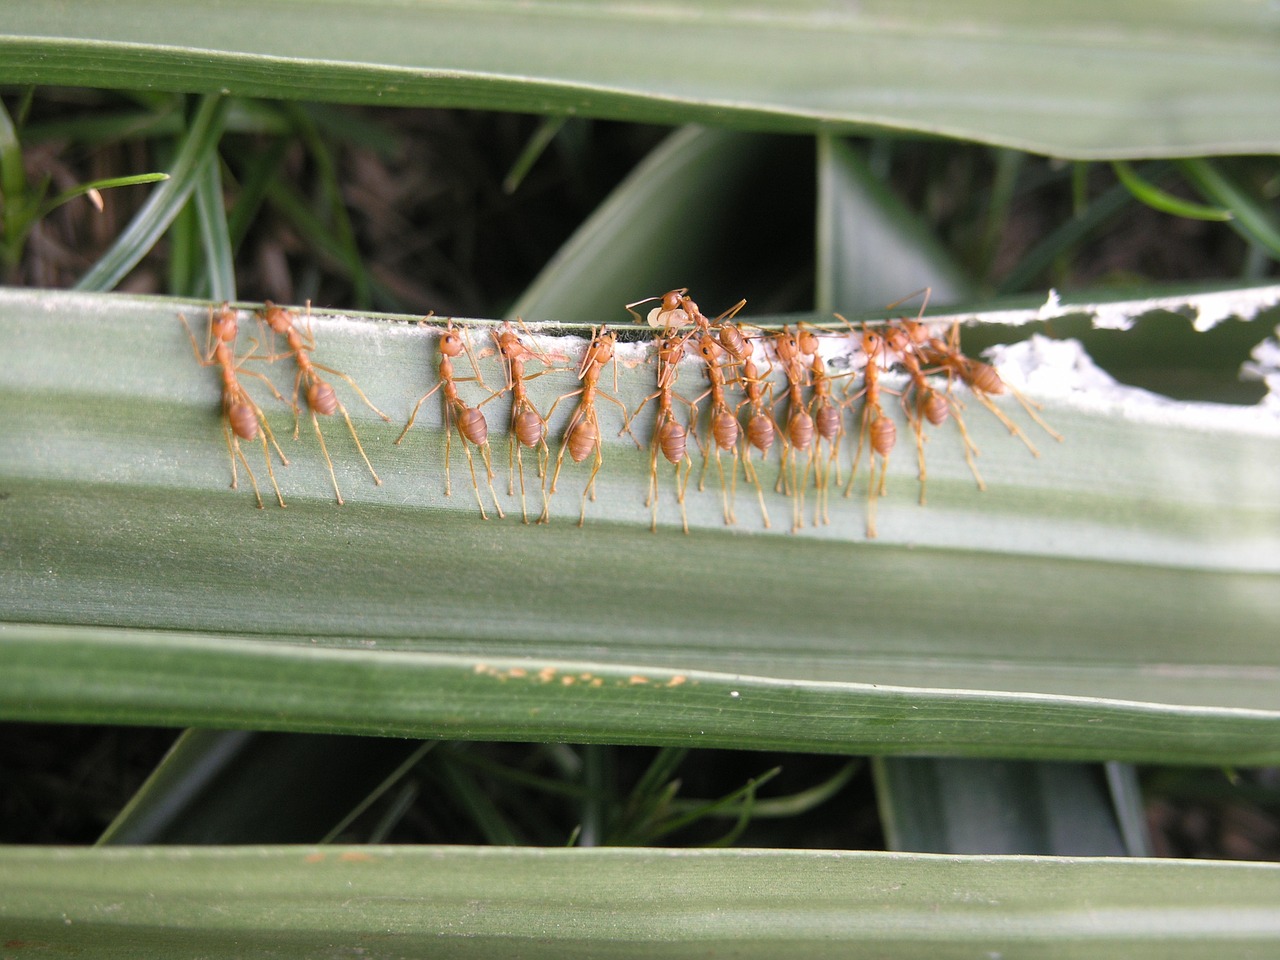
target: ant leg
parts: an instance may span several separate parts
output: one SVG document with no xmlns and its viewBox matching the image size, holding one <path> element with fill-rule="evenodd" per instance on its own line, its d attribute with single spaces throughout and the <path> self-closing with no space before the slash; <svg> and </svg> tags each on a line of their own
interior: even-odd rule
<svg viewBox="0 0 1280 960">
<path fill-rule="evenodd" d="M 414 423 L 423 403 L 439 389 L 443 383 L 443 381 L 435 386 L 418 400 L 413 410 L 410 418 L 405 427 L 395 441 L 396 446 L 400 444 Z M 448 420 L 446 407 L 446 420 Z"/>
<path fill-rule="evenodd" d="M 1022 406 L 1031 418 L 1046 432 L 1058 442 L 1064 442 L 1064 437 L 1053 429 L 1038 415 L 1037 411 L 1044 409 L 1041 405 L 1027 399 L 1021 392 L 1006 383 L 1006 388 Z"/>
<path fill-rule="evenodd" d="M 1012 421 L 986 394 L 975 391 L 974 395 L 992 414 L 996 416 L 1007 429 L 1021 440 L 1034 457 L 1039 457 L 1040 453 L 1017 424 Z"/>
<path fill-rule="evenodd" d="M 269 476 L 277 495 L 278 502 L 281 508 L 285 508 L 286 504 L 281 494 L 271 461 L 267 443 L 267 439 L 269 432 L 263 418 L 262 422 L 263 428 L 263 432 L 261 437 L 264 454 L 264 460 L 266 464 Z M 246 461 L 244 465 L 250 476 L 251 480 L 254 484 L 255 494 L 257 494 L 257 485 Z M 274 444 L 274 436 L 270 440 Z"/>
<path fill-rule="evenodd" d="M 958 408 L 952 403 L 952 415 L 962 436 L 965 458 L 974 477 L 979 491 L 985 492 L 986 485 L 976 465 L 975 458 L 981 454 L 972 440 Z"/>
<path fill-rule="evenodd" d="M 348 375 L 330 367 L 317 363 L 312 362 L 314 366 L 346 381 L 355 391 L 365 404 L 385 421 L 389 421 L 391 418 L 370 401 L 355 381 Z"/>
<path fill-rule="evenodd" d="M 263 503 L 255 477 L 244 454 L 242 449 L 239 444 L 238 439 L 233 439 L 235 454 L 241 461 L 244 467 L 245 472 L 249 477 L 254 491 L 258 509 L 263 509 Z M 234 481 L 232 487 L 236 486 Z"/>
<path fill-rule="evenodd" d="M 869 413 L 871 408 L 864 401 L 859 432 L 859 441 L 851 467 L 851 475 L 843 494 L 846 498 L 851 496 L 869 426 Z M 874 451 L 871 461 L 874 467 Z"/>
<path fill-rule="evenodd" d="M 744 477 L 756 490 L 764 527 L 768 529 L 772 527 L 763 495 L 762 485 L 753 465 L 750 454 L 750 448 L 748 445 L 743 461 Z"/>
<path fill-rule="evenodd" d="M 445 422 L 446 448 L 445 452 L 446 484 L 445 492 L 446 496 L 451 496 L 451 473 L 450 464 L 451 440 L 454 424 L 452 405 L 446 402 L 445 407 Z M 460 438 L 463 443 L 464 449 L 466 449 L 466 442 L 459 427 Z M 481 505 L 481 511 L 483 516 L 483 509 Z"/>
<path fill-rule="evenodd" d="M 315 411 L 311 409 L 310 413 L 314 428 L 319 441 L 323 456 L 324 456 L 334 489 L 338 505 L 343 505 L 344 501 L 341 495 L 332 463 Z"/>
<path fill-rule="evenodd" d="M 460 441 L 466 454 L 468 461 L 473 482 L 473 487 L 481 515 L 482 519 L 488 520 L 488 516 L 485 511 L 478 487 L 478 482 L 476 476 L 473 457 L 470 450 L 470 445 L 464 437 L 460 435 Z"/>
<path fill-rule="evenodd" d="M 675 477 L 677 496 L 681 514 L 683 531 L 687 536 L 689 532 L 685 499 L 685 494 L 690 475 L 692 471 L 692 459 L 686 454 L 682 462 L 687 464 L 682 481 L 681 476 L 681 463 L 675 464 Z"/>
<path fill-rule="evenodd" d="M 500 519 L 505 518 L 505 514 L 500 505 L 496 496 L 492 481 L 494 474 L 491 464 L 490 448 L 487 441 L 479 447 L 486 469 L 487 481 L 495 511 Z"/>
<path fill-rule="evenodd" d="M 544 438 L 539 443 L 537 454 L 538 469 L 537 474 L 541 481 L 542 513 L 537 522 L 545 522 L 549 517 L 549 499 L 547 487 L 549 461 L 550 457 L 549 449 Z"/>
<path fill-rule="evenodd" d="M 513 444 L 510 451 L 513 457 L 517 461 L 519 474 L 522 515 L 522 523 L 528 524 L 525 481 L 523 467 L 522 450 L 517 449 L 520 445 L 512 435 Z M 509 496 L 514 494 L 514 477 L 512 474 L 509 478 Z"/>
<path fill-rule="evenodd" d="M 587 492 L 593 489 L 597 475 L 603 463 L 602 450 L 602 441 L 598 436 L 595 445 L 595 456 L 592 470 L 582 496 L 579 520 L 578 524 L 580 528 L 584 526 L 587 497 Z"/>
<path fill-rule="evenodd" d="M 276 439 L 262 410 L 254 401 L 241 391 L 241 396 L 253 411 L 265 436 L 276 451 L 282 465 L 288 466 L 290 462 L 283 453 Z"/>
<path fill-rule="evenodd" d="M 367 456 L 346 409 L 338 400 L 338 409 L 342 414 L 347 425 L 350 433 L 362 457 L 374 480 L 376 485 L 382 485 L 381 480 L 372 466 Z"/>
</svg>

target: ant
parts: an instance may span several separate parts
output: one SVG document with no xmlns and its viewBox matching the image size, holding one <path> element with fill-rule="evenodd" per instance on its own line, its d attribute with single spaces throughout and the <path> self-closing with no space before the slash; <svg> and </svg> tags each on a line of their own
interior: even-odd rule
<svg viewBox="0 0 1280 960">
<path fill-rule="evenodd" d="M 202 354 L 190 325 L 181 312 L 179 317 L 187 331 L 197 362 L 203 367 L 219 367 L 222 379 L 222 407 L 224 434 L 231 462 L 232 475 L 231 488 L 238 489 L 237 457 L 251 480 L 259 510 L 264 506 L 256 480 L 239 444 L 240 439 L 248 440 L 261 439 L 267 468 L 280 506 L 286 506 L 276 480 L 267 444 L 269 439 L 284 466 L 290 464 L 279 446 L 260 407 L 250 397 L 239 382 L 237 374 L 256 349 L 256 341 L 248 354 L 237 363 L 232 349 L 238 334 L 237 314 L 225 301 L 217 311 L 210 307 L 206 350 Z M 284 399 L 263 374 L 245 370 L 246 374 L 262 379 L 279 399 Z"/>
<path fill-rule="evenodd" d="M 925 506 L 927 475 L 925 455 L 923 422 L 927 420 L 935 426 L 941 426 L 952 414 L 961 434 L 965 457 L 980 490 L 985 490 L 986 486 L 977 468 L 975 458 L 979 452 L 971 438 L 960 412 L 958 400 L 938 391 L 928 382 L 915 351 L 916 344 L 905 324 L 909 321 L 889 327 L 886 336 L 886 341 L 890 349 L 897 353 L 911 383 L 913 403 L 909 405 L 905 390 L 901 398 L 903 409 L 915 435 L 918 460 L 920 489 L 919 504 Z"/>
<path fill-rule="evenodd" d="M 781 332 L 773 336 L 773 344 L 787 380 L 788 412 L 780 472 L 775 490 L 790 493 L 793 499 L 793 533 L 803 527 L 803 512 L 804 488 L 814 457 L 813 443 L 814 421 L 804 401 L 802 389 L 805 378 L 805 368 L 801 361 L 800 340 L 785 326 Z M 798 471 L 797 456 L 805 451 L 809 454 L 802 477 Z"/>
<path fill-rule="evenodd" d="M 731 320 L 747 303 L 743 298 L 713 320 L 709 320 L 687 293 L 688 288 L 679 288 L 668 292 L 661 297 L 650 297 L 625 305 L 636 321 L 666 330 L 687 324 L 695 325 L 700 336 L 709 335 L 712 327 L 716 329 L 720 347 L 732 357 L 734 365 L 741 365 L 752 350 L 749 341 Z M 660 301 L 660 305 L 651 310 L 645 319 L 631 308 L 655 299 Z"/>
<path fill-rule="evenodd" d="M 579 389 L 558 397 L 549 410 L 546 419 L 550 419 L 556 407 L 565 399 L 579 396 L 579 402 L 568 423 L 558 456 L 550 488 L 551 495 L 555 493 L 566 449 L 575 463 L 580 463 L 594 451 L 594 464 L 582 496 L 579 527 L 584 525 L 587 498 L 595 499 L 595 481 L 603 462 L 602 441 L 595 401 L 598 395 L 620 407 L 626 419 L 627 406 L 615 396 L 599 389 L 599 378 L 605 366 L 614 361 L 616 391 L 617 365 L 615 355 L 616 337 L 606 326 L 594 331 L 577 373 L 582 385 Z"/>
<path fill-rule="evenodd" d="M 439 367 L 439 382 L 418 400 L 404 429 L 395 442 L 399 446 L 415 421 L 422 404 L 438 390 L 442 390 L 445 403 L 445 426 L 446 440 L 445 459 L 446 481 L 445 495 L 451 497 L 451 474 L 450 469 L 451 427 L 456 424 L 462 445 L 468 459 L 473 485 L 482 519 L 488 519 L 480 494 L 472 454 L 468 443 L 473 444 L 480 450 L 486 471 L 486 478 L 496 512 L 501 519 L 505 515 L 497 500 L 492 483 L 493 473 L 488 442 L 487 421 L 478 407 L 468 407 L 457 392 L 456 382 L 476 380 L 483 382 L 470 351 L 451 319 L 446 329 L 440 332 L 439 348 L 441 356 Z M 473 378 L 454 378 L 452 359 L 465 351 L 477 376 Z"/>
<path fill-rule="evenodd" d="M 959 379 L 965 383 L 977 398 L 1011 433 L 1019 438 L 1033 455 L 1039 457 L 1039 451 L 1021 429 L 990 400 L 992 396 L 1010 393 L 1036 423 L 1056 441 L 1063 442 L 1063 436 L 1051 428 L 1038 414 L 1039 406 L 1030 401 L 1017 390 L 1004 382 L 994 367 L 984 362 L 967 357 L 959 350 L 959 323 L 953 324 L 946 341 L 930 336 L 921 324 L 907 321 L 904 325 L 910 337 L 927 362 L 945 371 L 950 382 Z M 926 305 L 930 290 L 925 288 Z"/>
<path fill-rule="evenodd" d="M 839 445 L 844 432 L 842 409 L 832 398 L 832 382 L 837 378 L 827 374 L 825 364 L 819 352 L 819 342 L 817 334 L 801 325 L 798 329 L 796 340 L 799 353 L 810 358 L 810 375 L 813 394 L 809 407 L 817 438 L 814 453 L 810 461 L 815 473 L 815 486 L 818 491 L 814 514 L 814 523 L 830 524 L 829 513 L 828 480 L 833 464 L 836 472 L 836 484 L 840 483 L 838 456 Z M 825 440 L 828 446 L 828 454 L 824 461 L 821 455 L 821 443 Z"/>
<path fill-rule="evenodd" d="M 699 352 L 706 365 L 709 386 L 707 391 L 692 402 L 696 417 L 696 404 L 707 396 L 711 397 L 711 421 L 713 444 L 708 448 L 703 448 L 703 462 L 698 489 L 704 489 L 704 482 L 710 454 L 710 449 L 714 449 L 722 493 L 725 524 L 736 524 L 735 500 L 737 469 L 739 460 L 738 445 L 740 426 L 737 418 L 726 402 L 724 390 L 726 383 L 724 373 L 725 365 L 721 365 L 719 358 L 725 348 L 707 331 L 699 339 Z M 726 487 L 720 454 L 722 450 L 733 453 L 733 463 L 730 486 Z"/>
<path fill-rule="evenodd" d="M 543 508 L 538 522 L 546 522 L 549 516 L 549 501 L 546 486 L 546 473 L 549 460 L 549 449 L 546 442 L 547 420 L 539 414 L 527 396 L 527 382 L 541 375 L 544 371 L 530 375 L 524 373 L 524 363 L 531 358 L 538 358 L 549 368 L 551 364 L 550 358 L 535 351 L 522 341 L 508 322 L 501 330 L 492 330 L 491 334 L 502 361 L 506 384 L 480 405 L 503 393 L 512 392 L 511 423 L 509 434 L 509 495 L 514 495 L 515 477 L 518 465 L 523 523 L 528 523 L 522 452 L 524 446 L 537 450 L 537 476 L 543 480 L 542 489 Z"/>
<path fill-rule="evenodd" d="M 658 496 L 657 460 L 659 451 L 675 468 L 676 493 L 681 512 L 683 532 L 688 533 L 685 491 L 692 468 L 692 461 L 687 451 L 688 430 L 675 418 L 672 400 L 679 399 L 691 408 L 691 421 L 696 408 L 694 403 L 674 392 L 674 387 L 678 374 L 677 367 L 685 352 L 685 347 L 693 332 L 681 336 L 673 333 L 669 331 L 657 340 L 657 390 L 642 401 L 627 423 L 639 415 L 650 401 L 657 399 L 657 415 L 651 447 L 649 494 L 647 503 L 651 508 L 651 531 L 657 532 Z M 680 475 L 680 467 L 687 462 L 683 480 Z"/>
<path fill-rule="evenodd" d="M 869 442 L 870 473 L 868 489 L 868 511 L 867 536 L 874 539 L 877 535 L 875 515 L 876 498 L 885 494 L 888 457 L 896 441 L 896 424 L 884 411 L 880 402 L 880 390 L 897 393 L 879 384 L 880 358 L 886 351 L 884 338 L 864 325 L 861 340 L 862 350 L 866 358 L 863 389 L 846 400 L 851 403 L 862 397 L 863 401 L 858 447 L 853 460 L 851 476 L 843 494 L 850 497 L 864 445 Z M 877 482 L 875 457 L 878 453 L 881 459 L 879 479 Z M 837 314 L 838 318 L 848 324 L 846 319 Z"/>
<path fill-rule="evenodd" d="M 307 334 L 303 336 L 294 322 L 295 314 L 266 300 L 260 319 L 275 333 L 285 337 L 289 352 L 295 359 L 297 370 L 291 402 L 295 416 L 294 440 L 298 437 L 300 413 L 298 394 L 300 388 L 305 384 L 307 406 L 328 468 L 338 504 L 344 503 L 317 415 L 330 416 L 336 412 L 341 412 L 359 452 L 377 485 L 383 484 L 367 456 L 348 413 L 330 384 L 320 377 L 316 371 L 321 370 L 346 381 L 356 392 L 362 401 L 386 422 L 391 418 L 374 405 L 351 377 L 337 370 L 312 360 L 310 354 L 315 350 L 315 340 L 311 325 L 311 303 L 307 301 Z M 273 361 L 279 357 L 274 355 L 267 359 Z"/>
<path fill-rule="evenodd" d="M 736 420 L 743 406 L 747 406 L 750 412 L 746 433 L 747 443 L 744 448 L 743 465 L 744 478 L 756 488 L 764 528 L 770 528 L 771 524 L 763 496 L 762 486 L 751 459 L 751 448 L 755 447 L 761 454 L 762 459 L 767 456 L 779 429 L 772 412 L 772 362 L 763 377 L 759 373 L 752 357 L 748 351 L 743 361 L 743 369 L 739 381 L 743 388 L 745 397 L 734 411 Z"/>
</svg>

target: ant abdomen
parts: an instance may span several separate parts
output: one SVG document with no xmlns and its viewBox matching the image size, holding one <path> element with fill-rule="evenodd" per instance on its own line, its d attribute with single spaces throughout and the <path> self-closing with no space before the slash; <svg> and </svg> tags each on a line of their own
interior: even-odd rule
<svg viewBox="0 0 1280 960">
<path fill-rule="evenodd" d="M 535 447 L 545 439 L 546 429 L 543 421 L 533 410 L 526 410 L 515 417 L 515 433 L 520 444 L 531 448 Z"/>
<path fill-rule="evenodd" d="M 673 464 L 679 464 L 686 456 L 687 434 L 683 426 L 674 421 L 666 421 L 659 430 L 658 437 L 659 444 L 665 458 Z"/>
<path fill-rule="evenodd" d="M 334 414 L 338 408 L 338 402 L 335 392 L 327 382 L 317 379 L 307 388 L 307 400 L 309 407 L 317 413 L 328 416 Z"/>
<path fill-rule="evenodd" d="M 872 449 L 882 457 L 887 457 L 891 451 L 896 441 L 896 427 L 894 421 L 889 416 L 879 416 L 870 424 L 870 441 Z"/>
<path fill-rule="evenodd" d="M 814 423 L 812 418 L 805 410 L 801 409 L 796 411 L 787 424 L 788 436 L 793 447 L 798 450 L 807 450 L 811 444 L 814 430 Z"/>
<path fill-rule="evenodd" d="M 965 379 L 969 381 L 971 386 L 985 393 L 997 395 L 1002 394 L 1005 390 L 1005 385 L 994 367 L 981 361 L 969 360 L 966 366 L 966 372 Z"/>
<path fill-rule="evenodd" d="M 718 336 L 720 344 L 731 356 L 740 361 L 744 360 L 750 352 L 750 344 L 735 324 L 724 321 L 720 326 Z"/>
<path fill-rule="evenodd" d="M 818 407 L 815 425 L 819 436 L 829 441 L 833 440 L 839 432 L 841 424 L 841 417 L 839 409 L 833 404 L 826 403 Z"/>
<path fill-rule="evenodd" d="M 763 454 L 767 455 L 775 439 L 775 432 L 772 420 L 765 414 L 761 412 L 753 415 L 748 422 L 747 435 L 749 442 Z"/>
<path fill-rule="evenodd" d="M 739 434 L 739 424 L 735 416 L 729 410 L 723 409 L 713 418 L 713 433 L 718 447 L 725 451 L 732 451 L 736 446 Z"/>
<path fill-rule="evenodd" d="M 927 399 L 923 405 L 923 411 L 927 420 L 935 426 L 939 426 L 947 420 L 950 412 L 950 408 L 945 396 L 934 391 L 930 391 Z"/>
<path fill-rule="evenodd" d="M 468 441 L 477 446 L 484 446 L 487 441 L 487 422 L 482 412 L 474 407 L 458 411 L 458 423 L 461 431 Z"/>
<path fill-rule="evenodd" d="M 574 462 L 582 462 L 594 449 L 600 438 L 598 427 L 592 420 L 582 419 L 573 429 L 569 435 L 568 442 L 569 453 Z"/>
<path fill-rule="evenodd" d="M 226 414 L 230 423 L 232 430 L 237 437 L 247 440 L 255 440 L 258 434 L 258 423 L 256 413 L 250 405 L 242 402 L 233 402 L 226 406 Z"/>
</svg>

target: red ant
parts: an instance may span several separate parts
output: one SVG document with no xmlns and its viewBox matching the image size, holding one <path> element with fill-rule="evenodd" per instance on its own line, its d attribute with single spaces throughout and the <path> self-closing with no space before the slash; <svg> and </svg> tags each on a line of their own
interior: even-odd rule
<svg viewBox="0 0 1280 960">
<path fill-rule="evenodd" d="M 300 334 L 291 311 L 266 301 L 261 318 L 272 331 L 285 337 L 289 352 L 294 358 L 298 368 L 291 401 L 295 417 L 294 440 L 298 437 L 300 412 L 298 393 L 301 386 L 305 385 L 307 406 L 328 468 L 338 504 L 344 504 L 330 456 L 316 414 L 330 416 L 337 412 L 341 412 L 357 448 L 377 485 L 382 483 L 367 456 L 349 415 L 330 384 L 321 378 L 316 371 L 322 370 L 347 382 L 356 392 L 362 401 L 386 422 L 391 418 L 374 405 L 351 377 L 333 368 L 314 362 L 309 355 L 315 350 L 315 341 L 310 322 L 310 300 L 307 304 L 307 332 L 305 338 Z M 270 360 L 278 359 L 273 355 Z"/>
<path fill-rule="evenodd" d="M 541 375 L 544 371 L 530 375 L 524 373 L 524 363 L 531 358 L 538 358 L 549 368 L 551 364 L 550 358 L 535 351 L 522 342 L 508 321 L 501 330 L 490 331 L 504 366 L 506 384 L 480 405 L 507 391 L 512 394 L 511 423 L 509 433 L 509 495 L 514 495 L 515 474 L 518 465 L 523 522 L 528 523 L 522 453 L 524 446 L 537 450 L 537 475 L 542 481 L 542 512 L 538 520 L 545 523 L 549 516 L 549 500 L 546 485 L 546 474 L 549 461 L 549 450 L 546 442 L 547 420 L 538 413 L 527 394 L 527 382 Z"/>
<path fill-rule="evenodd" d="M 706 365 L 709 389 L 693 401 L 695 412 L 697 403 L 708 396 L 711 397 L 711 421 L 713 444 L 703 449 L 703 465 L 700 475 L 699 490 L 704 489 L 704 482 L 710 454 L 710 450 L 714 449 L 722 492 L 724 517 L 726 525 L 736 523 L 734 504 L 737 470 L 739 459 L 738 445 L 740 426 L 734 412 L 730 410 L 725 398 L 725 385 L 724 366 L 718 361 L 724 347 L 708 332 L 699 337 L 699 352 Z M 733 462 L 730 485 L 726 486 L 720 454 L 722 450 L 733 454 Z"/>
<path fill-rule="evenodd" d="M 415 421 L 422 404 L 438 390 L 442 390 L 445 403 L 445 444 L 446 496 L 451 496 L 450 452 L 451 444 L 451 427 L 455 424 L 468 460 L 475 493 L 482 519 L 488 519 L 480 496 L 473 458 L 468 443 L 473 444 L 480 450 L 486 471 L 486 477 L 495 509 L 500 518 L 505 516 L 497 500 L 492 483 L 493 473 L 487 435 L 487 421 L 478 407 L 468 407 L 458 394 L 456 383 L 465 380 L 478 380 L 483 383 L 469 349 L 451 319 L 445 330 L 440 333 L 439 349 L 441 354 L 439 369 L 440 381 L 418 400 L 404 429 L 395 442 L 399 446 Z M 465 351 L 477 376 L 473 378 L 454 378 L 452 359 Z"/>
<path fill-rule="evenodd" d="M 692 465 L 687 449 L 688 430 L 675 418 L 672 401 L 678 399 L 690 407 L 691 412 L 696 409 L 692 402 L 674 392 L 678 365 L 684 354 L 686 345 L 692 334 L 680 336 L 669 332 L 657 340 L 657 390 L 645 398 L 632 416 L 628 418 L 628 425 L 651 400 L 658 400 L 657 413 L 651 445 L 649 494 L 647 503 L 651 508 L 651 531 L 657 531 L 658 498 L 657 458 L 659 451 L 675 468 L 676 493 L 681 513 L 683 531 L 688 534 L 685 492 Z M 680 470 L 682 464 L 687 464 L 683 479 Z"/>
<path fill-rule="evenodd" d="M 588 496 L 594 501 L 596 477 L 603 463 L 602 440 L 595 403 L 597 396 L 603 397 L 621 408 L 625 419 L 627 415 L 627 406 L 616 397 L 599 389 L 599 378 L 605 366 L 612 361 L 615 365 L 615 390 L 617 369 L 615 355 L 616 337 L 608 328 L 601 328 L 598 332 L 594 331 L 578 370 L 578 376 L 582 384 L 580 388 L 558 398 L 549 409 L 546 420 L 550 419 L 556 407 L 564 400 L 576 396 L 580 398 L 577 406 L 567 425 L 552 479 L 550 493 L 555 493 L 566 449 L 575 463 L 580 463 L 594 451 L 594 464 L 582 496 L 579 525 L 583 527 Z"/>
<path fill-rule="evenodd" d="M 907 392 L 903 393 L 901 400 L 904 412 L 915 434 L 918 459 L 920 489 L 919 504 L 924 505 L 926 501 L 927 470 L 924 449 L 924 420 L 938 427 L 953 415 L 962 439 L 965 457 L 980 490 L 985 490 L 985 484 L 976 466 L 975 458 L 978 451 L 969 434 L 960 412 L 958 401 L 938 391 L 928 382 L 915 351 L 915 344 L 905 324 L 909 322 L 904 320 L 902 324 L 891 326 L 885 335 L 889 348 L 898 354 L 911 382 L 912 403 L 908 405 Z"/>
<path fill-rule="evenodd" d="M 773 385 L 771 380 L 772 364 L 762 377 L 748 351 L 743 361 L 743 368 L 739 380 L 746 395 L 734 412 L 736 419 L 743 406 L 747 406 L 749 410 L 746 434 L 747 443 L 744 448 L 743 465 L 744 479 L 755 486 L 765 528 L 769 528 L 771 524 L 763 496 L 762 486 L 751 459 L 752 446 L 760 451 L 762 459 L 767 456 L 777 433 L 780 429 L 772 413 L 772 401 Z"/>
<path fill-rule="evenodd" d="M 1039 457 L 1039 452 L 1022 430 L 990 400 L 992 396 L 1008 393 L 1012 395 L 1036 423 L 1059 443 L 1065 439 L 1047 424 L 1038 414 L 1039 406 L 1026 399 L 1019 391 L 1004 382 L 992 365 L 967 357 L 959 350 L 959 323 L 953 324 L 946 341 L 928 335 L 922 324 L 908 321 L 903 324 L 916 348 L 927 362 L 947 372 L 949 382 L 958 379 L 964 382 L 981 403 L 1014 435 L 1020 439 L 1034 456 Z M 926 287 L 925 303 L 929 292 Z"/>
<path fill-rule="evenodd" d="M 829 523 L 829 475 L 833 466 L 836 472 L 836 484 L 840 483 L 838 456 L 840 442 L 844 432 L 842 406 L 832 399 L 832 381 L 849 374 L 829 375 L 820 353 L 818 335 L 800 325 L 796 339 L 799 354 L 810 357 L 810 379 L 813 393 L 809 408 L 817 438 L 813 455 L 810 461 L 814 468 L 816 488 L 818 492 L 813 522 Z M 825 440 L 829 446 L 825 461 L 821 454 L 821 443 Z"/>
<path fill-rule="evenodd" d="M 248 355 L 237 362 L 234 356 L 233 347 L 238 334 L 237 314 L 225 301 L 216 312 L 210 307 L 206 351 L 202 354 L 190 325 L 183 314 L 178 314 L 187 332 L 198 363 L 204 367 L 219 367 L 222 380 L 222 409 L 224 434 L 231 462 L 232 475 L 231 488 L 238 489 L 236 459 L 240 460 L 250 478 L 259 510 L 263 508 L 263 502 L 253 473 L 239 445 L 240 440 L 261 439 L 267 468 L 280 506 L 286 506 L 276 480 L 267 444 L 269 439 L 284 466 L 289 463 L 279 446 L 262 411 L 240 384 L 237 374 L 244 362 L 252 356 L 256 343 Z M 261 374 L 245 370 L 246 374 L 257 377 L 265 382 L 279 399 L 283 398 L 269 380 Z"/>
<path fill-rule="evenodd" d="M 713 320 L 709 320 L 701 311 L 697 304 L 687 295 L 687 288 L 679 288 L 668 292 L 661 297 L 650 297 L 625 305 L 627 309 L 638 322 L 667 330 L 687 324 L 695 325 L 700 336 L 709 335 L 713 326 L 716 330 L 720 347 L 732 357 L 735 365 L 741 365 L 751 351 L 750 343 L 737 326 L 730 321 L 745 306 L 746 300 L 742 299 Z M 661 302 L 644 318 L 631 308 L 655 299 Z"/>
<path fill-rule="evenodd" d="M 887 473 L 887 459 L 896 441 L 896 424 L 884 412 L 880 402 L 880 391 L 897 393 L 879 384 L 880 358 L 885 352 L 884 338 L 864 326 L 861 338 L 861 346 L 866 358 L 863 389 L 847 399 L 850 403 L 863 398 L 858 447 L 853 460 L 851 477 L 845 491 L 845 497 L 851 494 L 863 448 L 869 442 L 870 474 L 868 484 L 868 513 L 867 536 L 874 539 L 877 535 L 875 512 L 877 496 L 884 496 Z M 881 459 L 879 478 L 877 481 L 875 457 L 878 453 Z M 836 315 L 848 325 L 848 320 Z"/>
<path fill-rule="evenodd" d="M 806 377 L 798 338 L 787 326 L 783 331 L 773 336 L 773 344 L 787 380 L 788 411 L 780 472 L 775 489 L 790 494 L 793 499 L 793 532 L 803 527 L 803 511 L 804 489 L 814 455 L 813 447 L 814 421 L 804 400 L 802 390 Z M 809 454 L 804 471 L 800 473 L 797 462 L 797 452 Z"/>
</svg>

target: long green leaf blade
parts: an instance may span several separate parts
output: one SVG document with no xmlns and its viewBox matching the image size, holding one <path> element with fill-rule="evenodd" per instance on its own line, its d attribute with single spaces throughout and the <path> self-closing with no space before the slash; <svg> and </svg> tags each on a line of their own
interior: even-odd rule
<svg viewBox="0 0 1280 960">
<path fill-rule="evenodd" d="M 1216 955 L 1270 959 L 1280 948 L 1280 866 L 1152 860 L 908 856 L 876 853 L 612 849 L 394 848 L 28 849 L 0 847 L 0 921 L 10 944 L 104 958 L 277 956 L 311 957 L 339 952 L 366 955 L 601 957 L 921 957 L 1186 958 Z"/>
<path fill-rule="evenodd" d="M 740 483 L 738 529 L 723 528 L 717 489 L 688 494 L 692 535 L 683 537 L 665 471 L 658 535 L 648 532 L 647 457 L 606 425 L 605 464 L 584 530 L 574 526 L 586 471 L 566 465 L 549 527 L 519 524 L 518 502 L 499 494 L 514 518 L 481 522 L 464 471 L 444 497 L 440 409 L 429 402 L 402 448 L 392 445 L 400 423 L 383 424 L 349 395 L 347 404 L 385 486 L 375 487 L 340 425 L 325 425 L 347 506 L 338 509 L 313 435 L 290 445 L 291 467 L 277 468 L 290 508 L 256 511 L 246 491 L 229 491 L 215 373 L 197 367 L 176 312 L 200 318 L 203 306 L 151 298 L 0 292 L 0 334 L 24 359 L 0 380 L 0 610 L 0 710 L 9 718 L 139 722 L 421 736 L 524 738 L 1006 756 L 1259 763 L 1277 757 L 1280 509 L 1273 492 L 1280 461 L 1274 417 L 1264 409 L 1173 403 L 1116 387 L 1047 399 L 1046 415 L 1068 438 L 1036 460 L 973 404 L 969 418 L 990 490 L 975 491 L 954 433 L 938 432 L 929 442 L 930 506 L 918 506 L 912 453 L 893 458 L 877 544 L 864 541 L 864 500 L 834 498 L 830 527 L 764 531 Z M 352 374 L 398 422 L 434 380 L 435 337 L 412 324 L 316 317 L 317 359 Z M 652 367 L 621 368 L 622 395 L 632 409 L 650 388 Z M 539 408 L 577 382 L 560 372 L 530 384 Z M 500 470 L 505 470 L 503 399 L 489 420 Z M 1267 303 L 1267 291 L 1237 291 L 1190 302 Z M 272 400 L 267 412 L 287 440 L 287 409 Z M 572 360 L 580 347 L 554 340 L 549 348 Z M 553 438 L 563 429 L 567 402 L 552 421 Z M 288 388 L 292 372 L 264 368 Z"/>
<path fill-rule="evenodd" d="M 929 0 L 907 6 L 888 0 L 836 5 L 821 0 L 626 4 L 398 2 L 394 0 L 312 3 L 299 0 L 234 0 L 217 4 L 120 0 L 106 18 L 91 0 L 55 4 L 22 4 L 7 12 L 0 81 L 170 90 L 367 103 L 447 106 L 599 116 L 671 123 L 707 121 L 764 130 L 879 129 L 920 131 L 1081 158 L 1269 152 L 1280 149 L 1274 106 L 1280 91 L 1276 9 L 1266 4 L 1051 2 L 1028 7 L 989 0 Z"/>
</svg>

